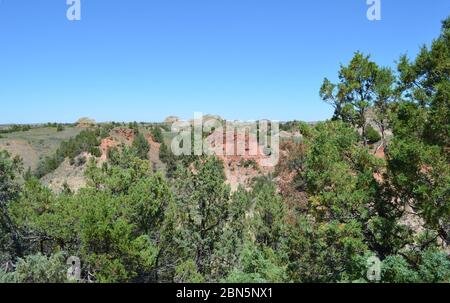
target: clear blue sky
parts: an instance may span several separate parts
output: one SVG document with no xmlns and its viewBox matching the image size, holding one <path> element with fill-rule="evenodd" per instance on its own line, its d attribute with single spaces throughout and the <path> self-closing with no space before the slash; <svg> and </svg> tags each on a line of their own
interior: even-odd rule
<svg viewBox="0 0 450 303">
<path fill-rule="evenodd" d="M 195 111 L 220 115 L 229 119 L 249 119 L 267 118 L 280 120 L 299 119 L 309 121 L 326 119 L 331 116 L 331 109 L 319 99 L 318 91 L 325 76 L 335 80 L 340 63 L 347 63 L 356 49 L 368 53 L 380 64 L 393 66 L 400 54 L 407 53 L 413 57 L 421 44 L 429 44 L 439 33 L 440 23 L 450 12 L 450 0 L 382 0 L 382 21 L 370 22 L 366 19 L 366 0 L 124 0 L 82 0 L 82 21 L 71 22 L 66 19 L 66 0 L 0 0 L 0 123 L 71 122 L 82 116 L 88 116 L 100 121 L 161 121 L 165 116 L 175 115 L 190 119 Z"/>
</svg>

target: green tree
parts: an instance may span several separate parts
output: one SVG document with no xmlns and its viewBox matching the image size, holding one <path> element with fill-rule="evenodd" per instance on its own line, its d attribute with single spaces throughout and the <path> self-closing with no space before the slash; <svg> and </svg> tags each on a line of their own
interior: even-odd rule
<svg viewBox="0 0 450 303">
<path fill-rule="evenodd" d="M 220 245 L 219 239 L 220 239 L 229 216 L 229 209 L 230 191 L 229 187 L 224 184 L 225 178 L 223 167 L 223 163 L 213 156 L 209 158 L 203 158 L 195 162 L 193 168 L 181 168 L 176 172 L 175 181 L 175 201 L 176 205 L 172 208 L 175 228 L 176 228 L 175 241 L 180 250 L 182 259 L 190 259 L 195 261 L 196 271 L 201 275 L 206 278 L 210 277 L 214 271 L 213 265 L 211 263 L 215 249 Z"/>
<path fill-rule="evenodd" d="M 448 185 L 450 181 L 450 171 L 448 151 L 449 142 L 450 118 L 449 110 L 450 104 L 450 17 L 443 22 L 441 34 L 432 44 L 430 48 L 423 46 L 415 60 L 411 62 L 406 56 L 402 56 L 398 65 L 399 75 L 399 90 L 404 100 L 395 105 L 392 123 L 394 138 L 387 151 L 388 169 L 389 177 L 398 194 L 399 203 L 409 206 L 424 219 L 427 227 L 438 232 L 443 241 L 450 244 L 450 236 L 448 227 L 450 223 L 450 191 Z"/>
<path fill-rule="evenodd" d="M 374 93 L 376 85 L 376 79 L 379 68 L 376 63 L 370 60 L 370 57 L 358 52 L 356 52 L 353 58 L 350 62 L 348 66 L 341 66 L 339 73 L 340 84 L 333 84 L 326 77 L 320 90 L 320 95 L 323 100 L 331 104 L 335 109 L 334 118 L 349 122 L 361 129 L 364 138 L 364 142 L 367 143 L 366 137 L 367 117 L 368 110 L 373 104 L 375 98 Z"/>
<path fill-rule="evenodd" d="M 148 154 L 150 150 L 150 146 L 147 140 L 143 134 L 139 132 L 138 132 L 132 144 L 132 147 L 134 151 L 139 158 L 143 160 L 148 159 Z"/>
<path fill-rule="evenodd" d="M 193 260 L 189 260 L 182 263 L 177 266 L 175 271 L 174 282 L 177 283 L 204 283 L 205 281 L 204 277 L 199 273 L 198 273 L 196 265 L 194 261 Z"/>
<path fill-rule="evenodd" d="M 326 282 L 351 281 L 359 279 L 365 275 L 364 271 L 365 267 L 361 267 L 361 263 L 365 264 L 365 257 L 369 252 L 365 239 L 362 224 L 353 219 L 344 224 L 336 220 L 328 222 L 317 223 L 304 215 L 298 216 L 295 223 L 291 228 L 288 242 L 290 263 L 288 269 L 289 276 L 292 281 L 299 282 Z"/>
<path fill-rule="evenodd" d="M 391 114 L 391 107 L 394 102 L 398 99 L 398 94 L 394 88 L 394 84 L 396 80 L 392 70 L 389 68 L 380 68 L 377 73 L 376 78 L 374 89 L 374 98 L 375 98 L 373 110 L 373 119 L 376 124 L 380 130 L 381 134 L 381 138 L 383 146 L 387 145 L 386 144 L 386 132 L 389 127 L 389 122 Z M 369 129 L 367 132 L 369 136 Z"/>
<path fill-rule="evenodd" d="M 406 55 L 402 56 L 399 61 L 398 68 L 400 80 L 399 90 L 406 100 L 410 110 L 414 110 L 414 114 L 425 119 L 418 121 L 420 128 L 410 129 L 411 134 L 415 133 L 428 144 L 443 146 L 449 146 L 450 118 L 450 82 L 449 78 L 450 70 L 450 16 L 443 23 L 441 33 L 439 37 L 433 41 L 431 47 L 423 46 L 420 51 L 415 60 L 411 62 Z M 402 117 L 400 114 L 396 116 L 401 124 L 396 127 L 406 127 L 415 125 L 409 125 L 409 116 Z"/>
<path fill-rule="evenodd" d="M 368 125 L 366 129 L 366 137 L 367 141 L 369 144 L 373 144 L 378 142 L 383 139 L 384 140 L 383 138 L 375 128 L 370 125 Z"/>
<path fill-rule="evenodd" d="M 382 282 L 397 283 L 450 283 L 450 261 L 445 253 L 429 249 L 428 249 L 418 253 L 415 262 L 399 255 L 391 256 L 387 257 L 382 263 Z"/>
<path fill-rule="evenodd" d="M 286 282 L 287 278 L 286 270 L 286 266 L 280 263 L 280 259 L 278 255 L 279 252 L 267 247 L 259 248 L 252 242 L 246 242 L 240 255 L 239 265 L 229 273 L 223 281 L 229 283 L 279 283 Z"/>
<path fill-rule="evenodd" d="M 340 120 L 316 124 L 312 135 L 303 142 L 307 146 L 301 151 L 303 159 L 297 177 L 299 183 L 304 185 L 300 188 L 307 195 L 309 207 L 291 210 L 292 222 L 289 229 L 288 245 L 289 263 L 289 276 L 293 281 L 316 282 L 349 281 L 357 280 L 364 276 L 365 263 L 368 256 L 375 253 L 381 257 L 397 252 L 408 243 L 408 231 L 398 225 L 398 221 L 402 213 L 392 198 L 391 193 L 373 177 L 383 169 L 383 161 L 377 159 L 370 154 L 367 148 L 360 146 L 358 133 L 351 127 Z"/>
<path fill-rule="evenodd" d="M 286 236 L 286 226 L 285 222 L 286 216 L 286 209 L 280 196 L 276 192 L 276 186 L 269 180 L 263 178 L 258 180 L 257 180 L 253 187 L 252 195 L 253 209 L 253 220 L 251 224 L 253 232 L 255 236 L 256 242 L 266 247 L 269 247 L 275 250 L 280 249 Z"/>
<path fill-rule="evenodd" d="M 151 129 L 151 133 L 154 141 L 158 143 L 163 143 L 164 140 L 162 132 L 160 127 L 157 125 L 158 126 L 153 126 Z"/>
<path fill-rule="evenodd" d="M 135 224 L 127 220 L 120 205 L 120 199 L 111 196 L 108 192 L 87 190 L 80 193 L 77 198 L 80 204 L 84 205 L 79 227 L 80 243 L 80 250 L 81 256 L 86 263 L 89 269 L 99 282 L 130 282 L 151 271 L 155 263 L 157 252 L 157 248 L 147 235 L 143 234 L 140 235 L 133 232 L 136 228 Z"/>
<path fill-rule="evenodd" d="M 16 157 L 13 160 L 8 152 L 0 150 L 0 233 L 0 261 L 5 261 L 11 258 L 23 256 L 24 249 L 18 226 L 14 224 L 9 212 L 9 206 L 11 202 L 19 196 L 20 188 L 18 181 L 19 176 L 22 171 L 22 162 L 20 158 Z"/>
</svg>

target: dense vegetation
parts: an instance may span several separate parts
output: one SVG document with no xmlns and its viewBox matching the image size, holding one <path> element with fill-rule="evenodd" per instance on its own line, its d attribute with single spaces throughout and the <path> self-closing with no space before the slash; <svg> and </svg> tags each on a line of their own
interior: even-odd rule
<svg viewBox="0 0 450 303">
<path fill-rule="evenodd" d="M 280 177 L 285 170 L 294 175 L 287 191 L 279 191 L 272 177 L 261 177 L 254 180 L 251 190 L 240 188 L 233 193 L 226 184 L 223 163 L 215 157 L 174 157 L 163 143 L 161 147 L 161 158 L 168 166 L 167 174 L 152 172 L 145 138 L 138 133 L 133 146 L 110 150 L 108 161 L 99 167 L 91 157 L 86 172 L 88 186 L 75 193 L 68 190 L 56 195 L 31 176 L 20 186 L 21 162 L 0 151 L 0 264 L 5 264 L 0 271 L 0 282 L 65 282 L 67 267 L 64 262 L 71 255 L 81 258 L 83 281 L 114 282 L 367 282 L 367 261 L 376 255 L 381 261 L 381 282 L 450 282 L 450 258 L 444 250 L 450 243 L 450 168 L 449 164 L 450 96 L 450 18 L 443 22 L 442 33 L 429 48 L 423 47 L 414 61 L 401 56 L 397 72 L 379 66 L 364 54 L 356 53 L 348 66 L 342 66 L 337 85 L 326 79 L 319 94 L 335 108 L 334 119 L 311 126 L 304 123 L 295 124 L 304 136 L 303 142 L 287 144 L 277 170 Z M 73 157 L 98 145 L 102 134 L 97 130 L 84 132 L 74 139 L 63 144 L 54 157 L 48 159 L 38 176 L 52 169 L 66 157 Z M 378 141 L 385 147 L 385 158 L 374 157 L 372 144 Z M 420 229 L 406 223 L 412 218 L 419 219 Z M 371 121 L 377 125 L 381 133 L 377 137 Z"/>
</svg>

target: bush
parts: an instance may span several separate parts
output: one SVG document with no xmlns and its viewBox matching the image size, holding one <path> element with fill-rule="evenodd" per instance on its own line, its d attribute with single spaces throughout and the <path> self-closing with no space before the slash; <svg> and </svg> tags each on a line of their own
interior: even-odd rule
<svg viewBox="0 0 450 303">
<path fill-rule="evenodd" d="M 313 127 L 308 124 L 309 123 L 304 122 L 300 122 L 298 126 L 298 130 L 300 131 L 301 135 L 307 138 L 311 137 L 313 134 Z"/>
<path fill-rule="evenodd" d="M 195 262 L 193 260 L 189 260 L 182 263 L 176 267 L 175 271 L 175 275 L 174 279 L 175 283 L 204 283 L 204 277 L 199 273 L 198 273 Z"/>
<path fill-rule="evenodd" d="M 160 127 L 158 126 L 154 126 L 156 127 L 152 127 L 151 132 L 152 136 L 154 141 L 158 143 L 162 143 L 163 141 L 163 135 Z"/>
<path fill-rule="evenodd" d="M 93 146 L 89 148 L 88 151 L 90 154 L 96 157 L 101 157 L 102 155 L 102 153 L 99 147 L 95 147 Z"/>
<path fill-rule="evenodd" d="M 62 283 L 66 282 L 67 272 L 67 267 L 65 263 L 65 259 L 62 253 L 56 253 L 48 258 L 39 253 L 35 255 L 31 255 L 19 260 L 16 265 L 16 270 L 10 273 L 6 273 L 2 270 L 0 270 L 0 283 Z"/>
<path fill-rule="evenodd" d="M 372 144 L 380 141 L 381 140 L 381 136 L 377 130 L 375 129 L 370 125 L 369 125 L 366 130 L 366 137 L 368 141 L 369 144 Z"/>
<path fill-rule="evenodd" d="M 148 158 L 148 153 L 150 150 L 150 146 L 146 138 L 140 133 L 139 132 L 133 142 L 132 146 L 133 150 L 140 159 L 145 160 Z"/>
<path fill-rule="evenodd" d="M 410 264 L 404 257 L 397 255 L 387 257 L 382 264 L 382 278 L 383 282 L 398 283 L 448 283 L 450 280 L 450 261 L 445 253 L 427 250 L 420 253 L 418 260 L 419 260 L 418 264 Z"/>
</svg>

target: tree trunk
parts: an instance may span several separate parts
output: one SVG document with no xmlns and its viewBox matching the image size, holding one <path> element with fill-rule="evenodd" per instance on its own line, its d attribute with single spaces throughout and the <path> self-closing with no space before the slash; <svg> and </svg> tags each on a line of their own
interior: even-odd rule
<svg viewBox="0 0 450 303">
<path fill-rule="evenodd" d="M 11 238 L 13 242 L 15 251 L 17 257 L 23 257 L 23 249 L 18 232 L 9 216 L 6 206 L 3 202 L 0 201 L 0 208 L 2 213 L 3 219 L 4 217 L 6 227 L 11 234 Z"/>
</svg>

